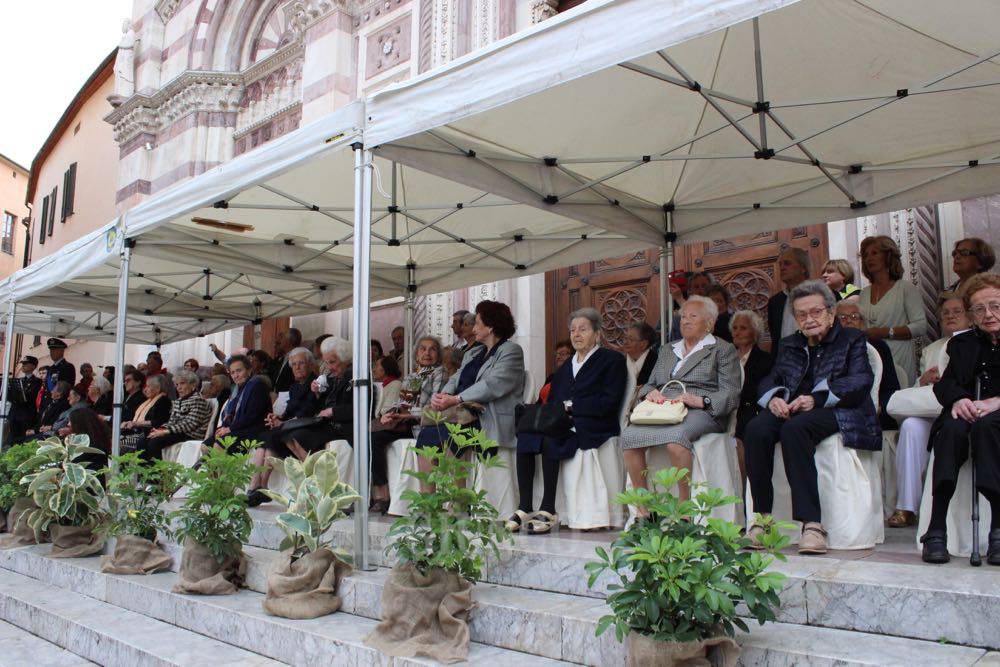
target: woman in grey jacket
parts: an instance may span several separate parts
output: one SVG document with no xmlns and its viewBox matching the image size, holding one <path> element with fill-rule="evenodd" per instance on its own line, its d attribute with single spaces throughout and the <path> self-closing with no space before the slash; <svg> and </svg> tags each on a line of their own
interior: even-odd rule
<svg viewBox="0 0 1000 667">
<path fill-rule="evenodd" d="M 487 439 L 494 441 L 499 447 L 514 448 L 516 444 L 514 408 L 523 398 L 524 367 L 522 347 L 508 339 L 515 333 L 516 327 L 511 311 L 506 304 L 486 300 L 476 306 L 476 322 L 474 328 L 476 340 L 482 344 L 471 348 L 465 355 L 460 369 L 431 400 L 430 410 L 443 411 L 462 403 L 478 403 L 484 407 L 477 420 L 469 426 L 482 429 Z M 417 439 L 418 446 L 443 445 L 449 442 L 447 427 L 442 424 L 422 427 Z M 421 470 L 429 470 L 429 462 L 420 460 Z M 459 454 L 452 442 L 451 448 L 454 454 Z"/>
<path fill-rule="evenodd" d="M 693 442 L 705 434 L 725 431 L 729 415 L 738 405 L 742 381 L 738 354 L 732 344 L 714 337 L 712 333 L 717 315 L 717 306 L 711 299 L 696 296 L 688 298 L 681 309 L 680 327 L 682 339 L 661 349 L 656 366 L 647 383 L 639 390 L 639 397 L 659 403 L 669 400 L 679 400 L 689 409 L 682 423 L 671 425 L 629 425 L 623 430 L 620 440 L 628 473 L 634 487 L 647 488 L 645 448 L 665 445 L 673 467 L 693 469 Z M 670 381 L 682 382 L 686 390 L 678 396 L 669 392 L 665 397 L 660 390 Z M 686 481 L 679 484 L 679 496 L 683 501 L 690 498 L 690 484 Z"/>
</svg>

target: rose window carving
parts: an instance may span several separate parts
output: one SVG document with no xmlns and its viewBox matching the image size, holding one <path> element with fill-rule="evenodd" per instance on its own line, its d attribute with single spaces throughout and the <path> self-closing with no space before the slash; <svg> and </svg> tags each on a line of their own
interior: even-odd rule
<svg viewBox="0 0 1000 667">
<path fill-rule="evenodd" d="M 766 318 L 766 306 L 771 294 L 771 280 L 764 272 L 753 270 L 745 270 L 733 274 L 723 281 L 731 296 L 733 310 L 752 310 Z"/>
<path fill-rule="evenodd" d="M 619 348 L 623 345 L 628 328 L 631 323 L 637 321 L 645 321 L 647 312 L 646 303 L 646 296 L 643 290 L 627 288 L 610 292 L 605 295 L 600 308 L 602 319 L 602 331 L 605 341 L 611 346 Z"/>
</svg>

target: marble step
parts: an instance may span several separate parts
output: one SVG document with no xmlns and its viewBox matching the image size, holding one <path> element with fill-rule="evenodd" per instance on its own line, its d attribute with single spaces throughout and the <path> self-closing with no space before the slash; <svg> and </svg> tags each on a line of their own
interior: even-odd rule
<svg viewBox="0 0 1000 667">
<path fill-rule="evenodd" d="M 0 570 L 0 619 L 98 664 L 112 666 L 150 666 L 207 667 L 224 665 L 258 667 L 284 664 L 133 611 L 8 570 Z M 38 663 L 39 659 L 33 659 L 25 664 Z"/>
<path fill-rule="evenodd" d="M 431 665 L 436 663 L 425 659 L 391 660 L 363 644 L 363 639 L 374 627 L 377 621 L 351 613 L 354 606 L 353 589 L 346 595 L 343 612 L 312 620 L 290 620 L 269 616 L 262 608 L 263 594 L 250 589 L 228 596 L 188 596 L 171 593 L 171 588 L 178 576 L 172 572 L 145 576 L 117 576 L 100 573 L 100 558 L 50 559 L 45 545 L 0 552 L 1 573 L 38 579 L 40 585 L 48 584 L 124 610 L 173 625 L 188 631 L 294 665 L 314 667 L 320 655 L 331 664 L 368 665 Z M 553 667 L 564 662 L 474 642 L 470 648 L 470 663 L 503 667 Z M 251 570 L 255 579 L 263 575 L 262 563 L 255 561 L 251 552 Z"/>
<path fill-rule="evenodd" d="M 264 590 L 266 572 L 275 553 L 247 546 L 250 563 L 248 582 L 251 589 L 234 596 L 204 597 L 175 595 L 168 592 L 174 576 L 166 573 L 145 577 L 116 577 L 100 574 L 98 559 L 53 560 L 45 557 L 45 547 L 29 547 L 8 552 L 0 565 L 102 599 L 128 609 L 164 620 L 212 637 L 222 638 L 264 655 L 280 656 L 293 664 L 306 664 L 316 649 L 338 656 L 345 650 L 322 646 L 315 632 L 334 633 L 341 641 L 348 638 L 331 628 L 338 624 L 358 646 L 378 615 L 385 570 L 351 574 L 343 583 L 344 612 L 314 621 L 289 621 L 265 615 L 260 606 L 261 594 L 252 590 Z M 610 632 L 599 638 L 593 637 L 597 618 L 604 613 L 604 605 L 596 599 L 482 584 L 475 588 L 476 607 L 469 622 L 477 660 L 485 650 L 499 651 L 501 657 L 516 656 L 519 664 L 536 664 L 529 652 L 550 658 L 537 664 L 555 664 L 559 661 L 612 667 L 625 665 L 625 651 Z M 903 664 L 973 665 L 988 655 L 985 650 L 918 640 L 881 636 L 835 629 L 779 623 L 753 627 L 749 634 L 738 637 L 744 649 L 742 665 L 847 665 Z M 301 655 L 283 652 L 289 647 L 304 647 Z M 356 653 L 350 659 L 361 660 Z"/>
<path fill-rule="evenodd" d="M 31 664 L 43 665 L 47 667 L 86 667 L 96 664 L 16 626 L 10 624 L 6 622 L 0 622 L 0 667 L 20 667 Z"/>
<path fill-rule="evenodd" d="M 961 559 L 941 567 L 917 564 L 789 555 L 785 562 L 776 562 L 774 568 L 788 576 L 778 620 L 787 623 L 827 627 L 943 642 L 1000 650 L 1000 567 L 969 568 Z M 605 543 L 590 539 L 562 536 L 515 536 L 515 543 L 501 546 L 501 558 L 488 560 L 483 583 L 597 599 L 603 598 L 610 576 L 600 579 L 593 590 L 588 588 L 584 564 L 594 559 L 594 548 Z M 248 545 L 275 551 L 284 535 L 274 521 L 275 509 L 266 506 L 252 510 L 254 524 Z M 389 523 L 374 521 L 370 524 L 372 563 L 389 568 L 393 560 L 384 551 Z M 340 521 L 329 531 L 335 545 L 350 552 L 353 541 L 353 524 L 349 521 Z"/>
</svg>

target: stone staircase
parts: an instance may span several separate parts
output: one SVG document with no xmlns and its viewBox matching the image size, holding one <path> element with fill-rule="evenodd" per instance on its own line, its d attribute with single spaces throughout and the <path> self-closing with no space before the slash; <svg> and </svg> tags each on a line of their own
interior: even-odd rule
<svg viewBox="0 0 1000 667">
<path fill-rule="evenodd" d="M 266 665 L 426 665 L 429 660 L 391 660 L 364 645 L 362 639 L 375 626 L 389 563 L 383 551 L 387 522 L 372 520 L 373 572 L 355 572 L 342 583 L 343 610 L 333 615 L 303 622 L 267 616 L 261 605 L 269 569 L 282 535 L 273 520 L 273 508 L 253 509 L 254 528 L 245 551 L 249 557 L 248 588 L 233 596 L 184 596 L 171 593 L 175 572 L 146 576 L 101 575 L 98 559 L 50 559 L 48 544 L 0 552 L 0 620 L 38 636 L 32 638 L 53 652 L 61 647 L 85 660 L 45 664 L 172 665 Z M 912 554 L 886 552 L 866 557 L 856 553 L 817 558 L 791 556 L 777 568 L 789 575 L 780 622 L 756 628 L 740 638 L 743 665 L 1000 665 L 1000 568 L 971 569 L 964 561 L 937 568 L 915 563 Z M 533 666 L 562 664 L 625 665 L 625 652 L 610 633 L 595 638 L 596 620 L 606 612 L 600 581 L 595 591 L 587 589 L 583 566 L 607 535 L 565 534 L 557 536 L 517 537 L 515 545 L 502 548 L 501 559 L 489 562 L 484 579 L 474 590 L 476 604 L 471 619 L 470 664 Z M 348 549 L 353 528 L 347 521 L 333 527 L 335 543 Z M 176 563 L 180 561 L 181 547 L 171 543 Z M 4 638 L 0 633 L 0 662 Z"/>
</svg>

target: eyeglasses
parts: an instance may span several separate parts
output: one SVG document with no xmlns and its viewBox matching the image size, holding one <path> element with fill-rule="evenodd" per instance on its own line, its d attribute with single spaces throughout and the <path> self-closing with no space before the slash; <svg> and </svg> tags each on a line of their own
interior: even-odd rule
<svg viewBox="0 0 1000 667">
<path fill-rule="evenodd" d="M 968 249 L 961 248 L 963 249 L 956 249 L 951 252 L 952 258 L 965 257 L 970 257 L 975 255 L 975 251 Z"/>
<path fill-rule="evenodd" d="M 809 318 L 818 319 L 824 314 L 828 312 L 829 309 L 821 307 L 817 307 L 806 311 L 795 310 L 793 314 L 795 319 L 800 322 L 804 321 Z"/>
<path fill-rule="evenodd" d="M 969 311 L 975 319 L 981 319 L 986 316 L 987 311 L 995 315 L 1000 316 L 1000 302 L 988 302 L 990 303 L 976 305 L 969 309 Z"/>
<path fill-rule="evenodd" d="M 852 313 L 850 314 L 844 314 L 838 315 L 838 319 L 843 323 L 859 322 L 864 320 L 863 316 L 859 313 Z"/>
</svg>

